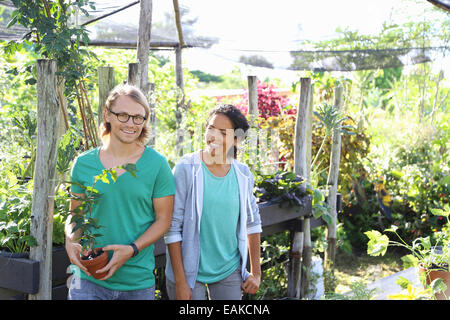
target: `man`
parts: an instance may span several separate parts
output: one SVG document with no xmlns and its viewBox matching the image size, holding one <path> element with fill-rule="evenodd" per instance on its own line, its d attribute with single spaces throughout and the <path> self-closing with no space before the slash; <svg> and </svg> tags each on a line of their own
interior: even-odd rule
<svg viewBox="0 0 450 320">
<path fill-rule="evenodd" d="M 113 168 L 130 163 L 136 164 L 136 178 L 123 169 L 116 169 L 118 178 L 116 182 L 108 184 L 98 181 L 95 186 L 101 195 L 100 199 L 93 206 L 92 217 L 98 219 L 98 224 L 104 226 L 98 231 L 103 235 L 97 239 L 98 246 L 109 253 L 109 263 L 97 273 L 107 272 L 106 276 L 98 280 L 93 278 L 80 262 L 81 246 L 77 239 L 77 232 L 71 233 L 74 225 L 70 223 L 70 216 L 66 222 L 66 250 L 73 265 L 71 270 L 81 278 L 74 278 L 69 289 L 69 299 L 154 299 L 154 287 L 155 281 L 153 272 L 155 264 L 153 245 L 170 227 L 175 190 L 174 179 L 166 159 L 152 148 L 145 146 L 149 133 L 147 125 L 150 111 L 146 98 L 138 88 L 128 85 L 119 85 L 111 91 L 106 102 L 100 133 L 103 141 L 103 146 L 84 152 L 74 162 L 71 177 L 72 181 L 85 186 L 91 186 L 94 177 L 106 169 Z M 74 184 L 70 188 L 73 194 L 80 197 L 84 197 L 84 189 Z M 71 211 L 83 202 L 71 199 L 70 207 Z"/>
</svg>

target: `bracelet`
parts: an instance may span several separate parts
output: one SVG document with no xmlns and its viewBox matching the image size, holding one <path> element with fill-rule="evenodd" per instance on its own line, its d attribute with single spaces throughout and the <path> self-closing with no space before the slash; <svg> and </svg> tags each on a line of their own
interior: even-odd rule
<svg viewBox="0 0 450 320">
<path fill-rule="evenodd" d="M 134 244 L 136 243 L 131 243 L 130 245 L 133 249 L 134 252 L 133 253 L 132 257 L 135 257 L 139 252 L 139 251 L 136 245 Z"/>
</svg>

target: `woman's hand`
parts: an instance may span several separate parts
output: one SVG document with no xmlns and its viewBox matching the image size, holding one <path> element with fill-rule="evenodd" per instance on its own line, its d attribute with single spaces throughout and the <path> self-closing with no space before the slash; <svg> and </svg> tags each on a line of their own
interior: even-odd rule
<svg viewBox="0 0 450 320">
<path fill-rule="evenodd" d="M 176 285 L 176 300 L 191 300 L 192 298 L 192 291 L 191 289 L 185 281 L 183 283 L 177 284 Z"/>
<path fill-rule="evenodd" d="M 244 293 L 253 294 L 255 294 L 259 288 L 261 280 L 261 276 L 250 274 L 250 275 L 247 279 L 242 285 L 242 290 L 243 288 Z"/>
<path fill-rule="evenodd" d="M 109 245 L 104 247 L 103 246 L 103 251 L 114 251 L 111 259 L 108 263 L 104 268 L 98 270 L 97 273 L 108 272 L 106 276 L 99 280 L 105 280 L 109 278 L 127 261 L 131 258 L 134 252 L 133 248 L 129 245 Z"/>
</svg>

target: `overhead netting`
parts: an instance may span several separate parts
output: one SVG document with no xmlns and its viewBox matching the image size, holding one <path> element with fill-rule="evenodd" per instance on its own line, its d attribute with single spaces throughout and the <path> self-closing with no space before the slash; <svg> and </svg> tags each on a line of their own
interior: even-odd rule
<svg viewBox="0 0 450 320">
<path fill-rule="evenodd" d="M 444 8 L 450 8 L 450 1 L 387 0 L 367 1 L 344 0 L 300 1 L 287 0 L 271 1 L 267 0 L 225 1 L 197 0 L 178 0 L 185 50 L 203 50 L 212 55 L 254 66 L 295 70 L 330 71 L 348 71 L 397 67 L 426 62 L 448 57 L 450 49 L 450 12 Z M 139 18 L 139 1 L 125 0 L 105 1 L 93 1 L 95 9 L 86 6 L 89 16 L 79 13 L 72 23 L 80 25 L 85 24 L 90 33 L 90 45 L 123 48 L 136 48 Z M 153 0 L 152 30 L 151 35 L 152 50 L 171 50 L 179 41 L 175 20 L 173 1 Z M 30 31 L 16 24 L 7 29 L 14 7 L 11 1 L 0 1 L 0 40 L 19 40 Z M 439 7 L 431 2 L 439 2 Z"/>
</svg>

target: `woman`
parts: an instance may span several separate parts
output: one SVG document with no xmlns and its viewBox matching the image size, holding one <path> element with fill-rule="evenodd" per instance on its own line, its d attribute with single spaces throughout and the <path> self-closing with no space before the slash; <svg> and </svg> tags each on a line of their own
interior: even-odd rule
<svg viewBox="0 0 450 320">
<path fill-rule="evenodd" d="M 165 237 L 168 248 L 166 268 L 166 286 L 170 299 L 189 299 L 202 300 L 206 299 L 206 283 L 210 299 L 227 300 L 241 300 L 242 291 L 253 294 L 259 289 L 261 275 L 260 266 L 260 240 L 261 224 L 258 207 L 253 192 L 253 177 L 248 167 L 236 160 L 237 146 L 241 139 L 249 128 L 248 122 L 239 109 L 231 105 L 220 105 L 210 113 L 207 123 L 205 136 L 206 148 L 183 157 L 174 169 L 176 188 L 174 208 L 171 227 Z M 249 253 L 251 273 L 247 272 L 246 267 Z"/>
</svg>

